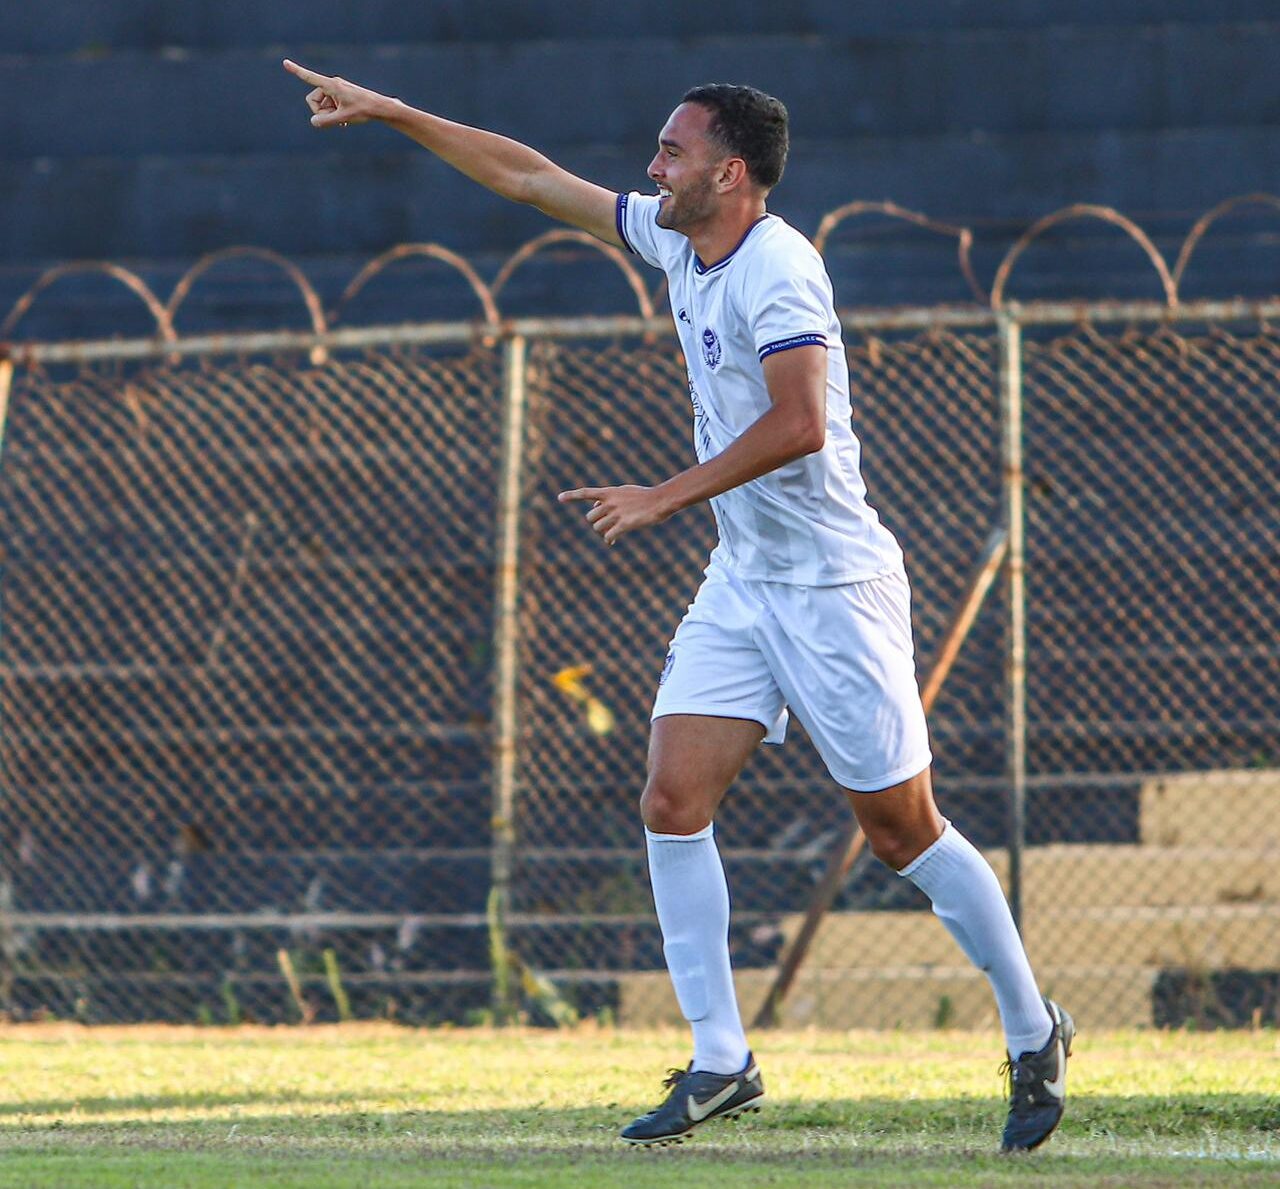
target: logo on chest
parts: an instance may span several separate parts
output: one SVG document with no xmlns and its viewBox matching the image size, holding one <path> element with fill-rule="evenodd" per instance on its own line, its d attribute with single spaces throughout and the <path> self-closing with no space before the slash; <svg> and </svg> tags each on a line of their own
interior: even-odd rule
<svg viewBox="0 0 1280 1189">
<path fill-rule="evenodd" d="M 722 360 L 722 346 L 713 328 L 708 327 L 703 330 L 701 341 L 704 362 L 711 371 L 716 371 Z"/>
</svg>

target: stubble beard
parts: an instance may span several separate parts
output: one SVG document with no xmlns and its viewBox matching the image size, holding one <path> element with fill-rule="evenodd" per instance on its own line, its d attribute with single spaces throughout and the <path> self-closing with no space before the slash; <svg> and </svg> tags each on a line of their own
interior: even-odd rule
<svg viewBox="0 0 1280 1189">
<path fill-rule="evenodd" d="M 659 227 L 688 233 L 688 229 L 714 214 L 711 179 L 704 179 L 684 192 L 680 197 L 670 196 L 660 205 L 655 222 Z"/>
</svg>

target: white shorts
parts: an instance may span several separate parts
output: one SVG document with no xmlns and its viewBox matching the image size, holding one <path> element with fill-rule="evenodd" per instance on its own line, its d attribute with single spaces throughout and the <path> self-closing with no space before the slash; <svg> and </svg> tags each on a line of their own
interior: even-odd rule
<svg viewBox="0 0 1280 1189">
<path fill-rule="evenodd" d="M 743 580 L 714 563 L 671 641 L 651 718 L 680 714 L 758 720 L 766 729 L 765 743 L 782 743 L 791 706 L 807 729 L 830 774 L 841 786 L 856 791 L 876 791 L 896 784 L 926 769 L 932 760 L 915 671 L 908 581 L 900 570 L 846 585 L 816 587 Z"/>
</svg>

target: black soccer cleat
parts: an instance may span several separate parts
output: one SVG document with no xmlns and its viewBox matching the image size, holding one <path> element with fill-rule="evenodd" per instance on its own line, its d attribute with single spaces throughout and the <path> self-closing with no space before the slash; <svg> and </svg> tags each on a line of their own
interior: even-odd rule
<svg viewBox="0 0 1280 1189">
<path fill-rule="evenodd" d="M 1024 1053 L 1014 1061 L 1011 1057 L 1001 1068 L 1009 1080 L 1009 1111 L 1003 1134 L 1001 1152 L 1029 1151 L 1044 1142 L 1058 1126 L 1064 1112 L 1067 1059 L 1070 1055 L 1075 1029 L 1071 1016 L 1047 997 L 1045 1003 L 1053 1023 L 1053 1031 L 1046 1045 L 1037 1053 Z"/>
<path fill-rule="evenodd" d="M 672 1069 L 663 1084 L 671 1091 L 658 1107 L 635 1120 L 620 1133 L 622 1139 L 634 1145 L 660 1145 L 680 1142 L 698 1125 L 715 1118 L 735 1118 L 744 1113 L 758 1110 L 764 1094 L 760 1070 L 749 1053 L 746 1064 L 740 1073 L 726 1075 L 692 1070 L 691 1065 L 683 1070 Z"/>
</svg>

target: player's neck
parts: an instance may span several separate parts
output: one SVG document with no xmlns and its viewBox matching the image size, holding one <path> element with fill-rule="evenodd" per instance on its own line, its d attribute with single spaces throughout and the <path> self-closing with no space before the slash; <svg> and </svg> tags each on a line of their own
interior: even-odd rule
<svg viewBox="0 0 1280 1189">
<path fill-rule="evenodd" d="M 694 251 L 703 267 L 710 269 L 731 254 L 741 243 L 751 227 L 767 213 L 764 198 L 748 203 L 744 203 L 731 209 L 718 212 L 716 218 L 690 230 L 687 234 Z"/>
</svg>

